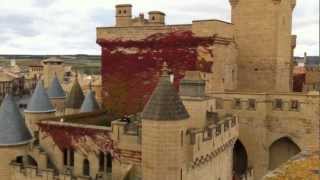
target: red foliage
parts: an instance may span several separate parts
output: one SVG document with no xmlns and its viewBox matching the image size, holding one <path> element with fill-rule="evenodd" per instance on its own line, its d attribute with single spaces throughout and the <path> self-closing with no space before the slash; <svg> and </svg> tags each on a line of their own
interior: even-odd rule
<svg viewBox="0 0 320 180">
<path fill-rule="evenodd" d="M 165 60 L 174 75 L 174 84 L 177 89 L 180 81 L 183 77 L 186 70 L 199 70 L 205 72 L 211 72 L 212 62 L 208 62 L 204 60 L 199 60 L 197 50 L 199 46 L 205 48 L 214 44 L 215 37 L 195 37 L 191 31 L 175 31 L 177 32 L 155 34 L 144 39 L 135 41 L 131 40 L 124 41 L 120 39 L 111 40 L 100 39 L 96 42 L 102 46 L 102 67 L 103 89 L 108 95 L 104 100 L 105 106 L 120 115 L 135 113 L 141 111 L 144 105 L 149 98 L 158 81 L 160 69 Z"/>
<path fill-rule="evenodd" d="M 110 132 L 104 130 L 88 128 L 75 127 L 71 126 L 57 124 L 53 124 L 39 123 L 38 125 L 40 129 L 40 131 L 51 137 L 56 145 L 58 146 L 60 150 L 62 150 L 66 148 L 70 149 L 77 149 L 76 145 L 83 143 L 85 143 L 86 139 L 87 138 L 91 138 L 96 145 L 98 146 L 100 151 L 114 153 L 114 145 L 112 140 L 109 135 Z"/>
</svg>

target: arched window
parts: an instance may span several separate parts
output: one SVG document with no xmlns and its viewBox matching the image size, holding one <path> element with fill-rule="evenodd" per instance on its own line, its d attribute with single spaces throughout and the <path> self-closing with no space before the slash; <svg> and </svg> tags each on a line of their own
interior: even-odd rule
<svg viewBox="0 0 320 180">
<path fill-rule="evenodd" d="M 301 151 L 299 147 L 289 138 L 287 137 L 283 137 L 274 142 L 269 148 L 269 170 L 273 170 L 275 169 L 283 163 L 285 162 L 293 156 L 297 154 Z"/>
<path fill-rule="evenodd" d="M 155 16 L 152 16 L 152 20 L 155 20 Z"/>
<path fill-rule="evenodd" d="M 90 176 L 90 163 L 88 159 L 84 159 L 83 164 L 83 175 L 86 176 Z"/>
</svg>

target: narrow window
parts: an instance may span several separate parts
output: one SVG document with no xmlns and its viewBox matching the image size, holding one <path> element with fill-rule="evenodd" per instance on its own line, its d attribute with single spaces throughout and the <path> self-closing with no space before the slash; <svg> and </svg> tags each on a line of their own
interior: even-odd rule
<svg viewBox="0 0 320 180">
<path fill-rule="evenodd" d="M 183 172 L 181 167 L 180 174 L 180 179 L 182 180 L 183 178 Z"/>
<path fill-rule="evenodd" d="M 63 162 L 66 167 L 68 164 L 68 149 L 63 149 Z"/>
<path fill-rule="evenodd" d="M 248 109 L 251 110 L 255 110 L 256 108 L 256 100 L 254 99 L 249 99 L 248 102 Z"/>
<path fill-rule="evenodd" d="M 118 14 L 121 14 L 121 10 L 120 11 L 119 9 Z"/>
<path fill-rule="evenodd" d="M 241 109 L 241 100 L 239 98 L 235 98 L 234 101 L 234 109 Z"/>
<path fill-rule="evenodd" d="M 184 135 L 183 131 L 181 131 L 181 132 L 181 147 L 183 147 L 184 141 L 183 143 L 184 139 L 183 137 Z"/>
<path fill-rule="evenodd" d="M 74 166 L 74 150 L 72 149 L 69 150 L 70 154 L 70 166 Z"/>
<path fill-rule="evenodd" d="M 155 16 L 152 16 L 152 20 L 155 20 Z"/>
<path fill-rule="evenodd" d="M 291 103 L 291 110 L 293 110 L 298 111 L 299 107 L 299 102 L 296 100 L 292 100 Z"/>
<path fill-rule="evenodd" d="M 106 157 L 107 161 L 107 172 L 112 172 L 112 155 L 109 153 L 108 152 L 106 156 L 108 157 Z"/>
<path fill-rule="evenodd" d="M 274 109 L 278 110 L 282 110 L 283 106 L 283 104 L 282 99 L 275 99 L 274 104 Z"/>
<path fill-rule="evenodd" d="M 125 15 L 127 11 L 125 10 L 123 12 Z"/>
<path fill-rule="evenodd" d="M 90 163 L 88 159 L 84 159 L 83 164 L 83 175 L 86 176 L 90 176 Z"/>
</svg>

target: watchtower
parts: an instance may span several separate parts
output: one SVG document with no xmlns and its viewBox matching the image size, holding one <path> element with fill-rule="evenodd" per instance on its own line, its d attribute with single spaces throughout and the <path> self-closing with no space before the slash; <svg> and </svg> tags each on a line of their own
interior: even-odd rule
<svg viewBox="0 0 320 180">
<path fill-rule="evenodd" d="M 164 13 L 160 11 L 152 11 L 150 12 L 149 13 L 149 23 L 151 24 L 158 25 L 156 24 L 161 25 L 165 25 L 165 13 Z"/>
<path fill-rule="evenodd" d="M 64 61 L 60 59 L 52 57 L 52 58 L 47 59 L 42 61 L 43 67 L 44 85 L 45 88 L 48 88 L 51 84 L 52 79 L 56 76 L 57 76 L 59 81 L 62 82 L 64 82 Z"/>
<path fill-rule="evenodd" d="M 239 49 L 238 67 L 238 88 L 241 90 L 253 90 L 263 92 L 268 91 L 287 92 L 292 90 L 292 60 L 294 45 L 291 33 L 292 25 L 292 13 L 296 3 L 296 0 L 229 0 L 232 7 L 232 22 L 235 28 L 235 39 Z"/>
<path fill-rule="evenodd" d="M 130 26 L 132 17 L 132 5 L 130 4 L 118 4 L 120 5 L 116 5 L 116 26 L 121 26 L 125 27 L 126 26 Z"/>
<path fill-rule="evenodd" d="M 186 138 L 186 132 L 189 115 L 182 102 L 178 94 L 170 81 L 167 69 L 164 66 L 160 80 L 149 101 L 144 108 L 142 115 L 142 165 L 143 179 L 161 180 L 165 179 L 172 180 L 183 179 L 183 175 L 185 171 L 184 166 L 185 159 L 184 154 L 185 147 L 187 147 L 185 142 Z"/>
</svg>

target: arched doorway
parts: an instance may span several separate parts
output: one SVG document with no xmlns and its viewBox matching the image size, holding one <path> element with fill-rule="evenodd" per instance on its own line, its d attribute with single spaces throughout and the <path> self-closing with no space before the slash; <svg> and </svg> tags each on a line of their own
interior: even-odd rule
<svg viewBox="0 0 320 180">
<path fill-rule="evenodd" d="M 88 159 L 84 159 L 83 164 L 83 175 L 86 176 L 90 176 L 90 163 Z"/>
<path fill-rule="evenodd" d="M 283 137 L 274 142 L 269 148 L 269 170 L 273 170 L 280 166 L 281 164 L 285 162 L 293 156 L 297 154 L 301 151 L 299 147 L 293 141 L 287 137 Z"/>
<path fill-rule="evenodd" d="M 240 176 L 245 174 L 248 168 L 248 157 L 247 152 L 245 148 L 241 142 L 240 140 L 237 140 L 234 146 L 233 151 L 233 171 L 235 175 L 236 176 L 240 177 Z"/>
</svg>

